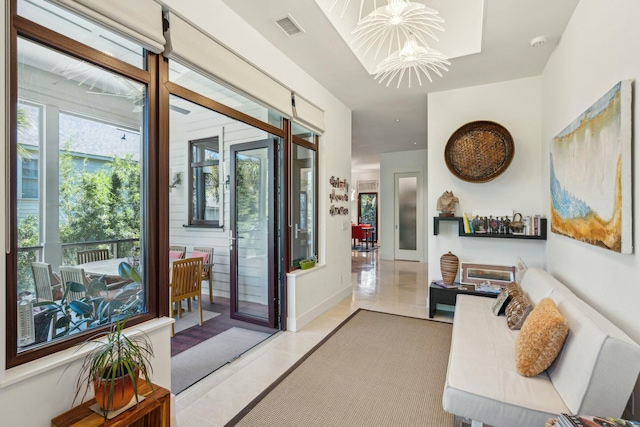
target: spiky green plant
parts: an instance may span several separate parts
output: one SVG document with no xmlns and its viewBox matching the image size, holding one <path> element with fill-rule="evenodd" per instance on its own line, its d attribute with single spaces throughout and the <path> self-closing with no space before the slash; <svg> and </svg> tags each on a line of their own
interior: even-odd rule
<svg viewBox="0 0 640 427">
<path fill-rule="evenodd" d="M 151 359 L 154 355 L 150 337 L 141 331 L 131 338 L 123 333 L 127 319 L 117 319 L 112 325 L 110 330 L 95 335 L 83 343 L 80 348 L 89 345 L 94 346 L 85 358 L 81 367 L 76 384 L 76 391 L 74 403 L 84 388 L 83 401 L 96 379 L 104 379 L 107 383 L 108 389 L 107 408 L 112 404 L 115 391 L 115 381 L 121 377 L 129 377 L 133 384 L 136 401 L 138 397 L 137 376 L 136 369 L 139 370 L 141 378 L 147 383 L 151 383 L 152 366 Z M 106 421 L 107 414 L 106 410 L 104 416 Z"/>
</svg>

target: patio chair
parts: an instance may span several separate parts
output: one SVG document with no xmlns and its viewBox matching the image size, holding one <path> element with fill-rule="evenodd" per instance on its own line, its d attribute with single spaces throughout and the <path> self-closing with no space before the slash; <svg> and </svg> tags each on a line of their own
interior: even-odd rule
<svg viewBox="0 0 640 427">
<path fill-rule="evenodd" d="M 88 283 L 84 269 L 75 267 L 67 266 L 62 266 L 59 268 L 61 279 L 63 293 L 66 289 L 68 282 L 76 282 L 82 284 L 86 286 Z M 67 297 L 67 301 L 79 300 L 85 297 L 86 292 L 77 292 L 69 291 Z"/>
<path fill-rule="evenodd" d="M 170 245 L 169 248 L 169 258 L 172 259 L 184 259 L 186 255 L 186 246 L 176 245 Z"/>
<path fill-rule="evenodd" d="M 203 280 L 208 280 L 209 288 L 209 298 L 211 305 L 213 302 L 213 295 L 212 276 L 214 249 L 213 247 L 194 247 L 191 256 L 193 258 L 202 256 L 203 260 L 203 267 L 202 276 Z"/>
<path fill-rule="evenodd" d="M 109 249 L 93 249 L 91 250 L 79 251 L 77 254 L 77 264 L 85 264 L 85 263 L 98 261 L 107 260 L 112 258 L 110 254 Z"/>
<path fill-rule="evenodd" d="M 36 299 L 39 301 L 54 301 L 54 288 L 60 287 L 60 284 L 53 284 L 56 282 L 52 270 L 51 265 L 47 263 L 37 262 L 32 262 L 31 264 L 36 290 Z"/>
<path fill-rule="evenodd" d="M 174 313 L 173 305 L 176 302 L 178 317 L 182 318 L 182 306 L 180 302 L 186 299 L 188 306 L 188 310 L 191 311 L 191 297 L 198 297 L 199 305 L 199 325 L 202 326 L 203 319 L 202 314 L 201 294 L 202 282 L 202 258 L 190 258 L 174 261 L 171 270 L 172 274 L 170 286 L 170 315 L 173 319 Z M 172 336 L 176 335 L 172 324 Z"/>
</svg>

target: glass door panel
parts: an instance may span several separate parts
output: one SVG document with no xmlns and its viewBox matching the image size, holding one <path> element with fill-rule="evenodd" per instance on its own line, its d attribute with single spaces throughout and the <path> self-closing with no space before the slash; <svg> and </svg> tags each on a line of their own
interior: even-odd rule
<svg viewBox="0 0 640 427">
<path fill-rule="evenodd" d="M 274 175 L 274 140 L 265 140 L 254 142 L 231 145 L 231 228 L 230 235 L 231 271 L 231 317 L 237 319 L 267 326 L 276 327 L 275 310 L 275 293 L 274 242 L 275 228 Z"/>
</svg>

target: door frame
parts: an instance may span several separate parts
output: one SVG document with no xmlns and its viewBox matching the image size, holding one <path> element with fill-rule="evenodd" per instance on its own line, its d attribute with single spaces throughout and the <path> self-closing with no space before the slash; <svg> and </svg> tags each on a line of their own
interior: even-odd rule
<svg viewBox="0 0 640 427">
<path fill-rule="evenodd" d="M 275 194 L 276 190 L 277 165 L 275 155 L 275 143 L 273 139 L 278 137 L 274 136 L 264 140 L 234 144 L 230 146 L 230 225 L 229 229 L 230 265 L 230 318 L 277 329 L 279 325 L 278 301 L 280 297 L 279 292 L 279 282 L 276 277 L 276 250 L 275 246 L 276 236 L 277 206 Z M 236 204 L 237 200 L 236 191 L 236 157 L 238 152 L 256 149 L 267 148 L 268 164 L 267 181 L 271 188 L 268 194 L 267 203 L 271 210 L 272 219 L 268 224 L 268 251 L 267 294 L 268 319 L 261 318 L 237 312 L 238 257 L 237 244 L 237 219 Z"/>
<path fill-rule="evenodd" d="M 379 192 L 363 192 L 358 194 L 358 199 L 357 206 L 358 204 L 358 209 L 357 213 L 358 223 L 361 223 L 361 195 L 375 195 L 376 204 L 375 209 L 375 224 L 373 224 L 374 228 L 374 233 L 372 237 L 373 242 L 377 243 L 379 221 Z"/>
</svg>

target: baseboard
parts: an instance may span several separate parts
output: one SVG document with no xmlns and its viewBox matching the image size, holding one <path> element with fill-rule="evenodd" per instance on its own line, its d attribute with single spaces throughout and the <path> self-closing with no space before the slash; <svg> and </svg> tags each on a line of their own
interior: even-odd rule
<svg viewBox="0 0 640 427">
<path fill-rule="evenodd" d="M 349 285 L 306 312 L 296 318 L 296 317 L 287 316 L 287 330 L 295 332 L 300 330 L 309 323 L 340 302 L 351 295 L 352 291 L 352 287 L 350 283 Z"/>
</svg>

